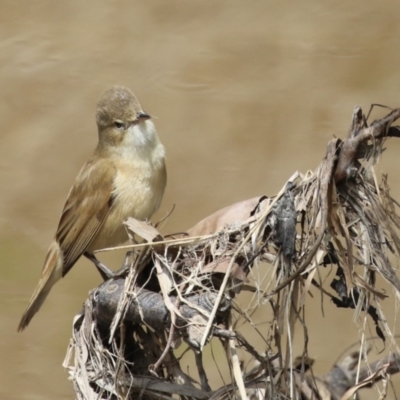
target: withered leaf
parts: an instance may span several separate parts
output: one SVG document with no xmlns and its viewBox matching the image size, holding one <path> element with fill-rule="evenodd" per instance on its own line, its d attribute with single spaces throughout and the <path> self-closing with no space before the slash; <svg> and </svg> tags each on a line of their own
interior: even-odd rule
<svg viewBox="0 0 400 400">
<path fill-rule="evenodd" d="M 189 236 L 198 236 L 216 233 L 222 230 L 226 226 L 236 224 L 238 225 L 244 222 L 251 217 L 252 212 L 263 198 L 263 196 L 259 196 L 254 198 L 242 201 L 226 207 L 217 211 L 199 222 L 187 231 Z"/>
<path fill-rule="evenodd" d="M 221 259 L 210 263 L 202 267 L 201 271 L 204 273 L 225 273 L 228 269 L 231 259 L 226 257 L 225 259 Z M 231 276 L 246 282 L 248 281 L 247 275 L 242 268 L 238 263 L 234 262 L 232 266 L 231 272 Z"/>
<path fill-rule="evenodd" d="M 145 221 L 140 221 L 132 217 L 128 217 L 124 222 L 124 224 L 130 232 L 139 236 L 145 240 L 150 243 L 158 241 L 163 240 L 162 236 L 155 227 L 154 227 L 149 223 Z"/>
</svg>

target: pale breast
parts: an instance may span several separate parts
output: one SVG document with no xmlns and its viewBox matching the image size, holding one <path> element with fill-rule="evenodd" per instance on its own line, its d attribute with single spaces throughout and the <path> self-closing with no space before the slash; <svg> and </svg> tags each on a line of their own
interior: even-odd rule
<svg viewBox="0 0 400 400">
<path fill-rule="evenodd" d="M 141 220 L 149 219 L 152 215 L 160 206 L 166 183 L 166 175 L 164 161 L 156 163 L 149 161 L 139 163 L 137 159 L 135 162 L 118 165 L 116 176 L 114 180 L 113 205 L 108 216 L 101 229 L 94 240 L 89 247 L 89 251 L 117 245 L 124 242 L 128 239 L 125 229 L 122 223 L 126 218 L 131 217 Z"/>
</svg>

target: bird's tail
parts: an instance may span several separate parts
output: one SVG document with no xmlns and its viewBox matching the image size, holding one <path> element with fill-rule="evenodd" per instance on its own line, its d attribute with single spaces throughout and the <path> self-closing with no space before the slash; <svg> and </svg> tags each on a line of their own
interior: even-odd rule
<svg viewBox="0 0 400 400">
<path fill-rule="evenodd" d="M 18 327 L 18 331 L 24 330 L 32 318 L 39 310 L 54 284 L 62 277 L 63 261 L 63 254 L 58 244 L 55 239 L 50 246 L 46 258 L 42 272 L 42 275 L 38 284 L 21 319 Z"/>
</svg>

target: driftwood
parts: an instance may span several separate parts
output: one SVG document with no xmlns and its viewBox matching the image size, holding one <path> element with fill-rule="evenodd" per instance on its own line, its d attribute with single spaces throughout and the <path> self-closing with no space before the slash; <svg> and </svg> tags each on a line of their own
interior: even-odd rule
<svg viewBox="0 0 400 400">
<path fill-rule="evenodd" d="M 74 320 L 74 333 L 65 362 L 79 399 L 156 398 L 171 399 L 173 395 L 186 399 L 264 398 L 345 399 L 360 389 L 399 371 L 398 347 L 380 305 L 387 295 L 377 289 L 376 280 L 383 279 L 393 288 L 396 298 L 400 300 L 400 283 L 388 254 L 400 256 L 400 219 L 396 213 L 397 202 L 391 198 L 386 175 L 379 185 L 372 165 L 378 160 L 387 137 L 400 137 L 400 128 L 391 125 L 400 117 L 400 109 L 395 109 L 383 118 L 368 125 L 361 109 L 355 108 L 350 130 L 346 140 L 332 139 L 328 144 L 326 155 L 315 173 L 295 173 L 275 197 L 261 196 L 232 205 L 206 218 L 184 234 L 164 237 L 152 226 L 132 219 L 125 222 L 130 236 L 143 238 L 143 242 L 131 245 L 125 264 L 119 273 L 91 292 L 82 312 Z M 373 321 L 378 337 L 395 351 L 374 364 L 368 364 L 366 342 L 323 377 L 314 377 L 307 347 L 307 325 L 303 315 L 310 289 L 319 290 L 339 307 L 354 308 L 358 320 L 367 318 Z M 203 349 L 215 340 L 222 344 L 226 356 L 225 367 L 230 371 L 231 381 L 211 390 L 203 357 Z M 182 342 L 193 355 L 200 383 L 183 371 L 176 350 Z M 301 358 L 295 359 L 292 348 L 296 324 L 300 325 L 305 338 Z M 273 318 L 260 330 L 253 318 L 254 312 L 265 307 Z M 328 266 L 336 272 L 327 289 L 318 278 L 320 270 Z M 244 325 L 258 335 L 263 346 L 250 342 L 238 327 Z M 241 304 L 241 295 L 250 291 L 251 297 L 247 304 Z M 253 362 L 241 363 L 239 357 Z"/>
</svg>

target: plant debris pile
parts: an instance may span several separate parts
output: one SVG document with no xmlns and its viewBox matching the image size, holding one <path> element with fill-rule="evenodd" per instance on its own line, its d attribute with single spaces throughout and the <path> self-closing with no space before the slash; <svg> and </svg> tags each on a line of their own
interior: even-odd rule
<svg viewBox="0 0 400 400">
<path fill-rule="evenodd" d="M 133 242 L 138 237 L 144 241 L 132 244 L 123 267 L 90 294 L 81 313 L 74 319 L 73 334 L 65 362 L 78 399 L 173 399 L 204 399 L 321 398 L 339 398 L 356 383 L 356 374 L 347 373 L 336 379 L 337 369 L 321 379 L 314 377 L 307 347 L 307 323 L 304 316 L 311 288 L 328 297 L 339 307 L 354 308 L 356 315 L 373 320 L 378 336 L 399 351 L 380 304 L 387 295 L 376 288 L 376 282 L 382 277 L 392 288 L 398 300 L 400 292 L 400 282 L 392 265 L 400 253 L 398 203 L 391 197 L 386 175 L 379 184 L 373 166 L 380 157 L 386 138 L 399 136 L 400 130 L 391 124 L 400 116 L 398 108 L 369 125 L 360 108 L 355 108 L 350 131 L 346 140 L 333 139 L 328 143 L 326 155 L 315 172 L 294 173 L 275 197 L 263 196 L 237 203 L 211 215 L 183 234 L 164 237 L 151 225 L 132 219 L 124 222 Z M 208 379 L 209 364 L 215 363 L 229 370 L 220 387 L 211 389 Z M 393 358 L 361 376 L 367 386 L 382 377 L 389 367 L 393 370 Z M 181 344 L 195 361 L 196 378 L 182 367 L 182 355 L 176 351 Z M 297 323 L 304 338 L 303 353 L 296 359 L 292 348 Z M 204 349 L 217 342 L 222 350 L 217 361 L 203 360 Z M 318 277 L 327 266 L 334 271 L 327 286 Z M 353 355 L 353 361 L 339 368 L 357 369 L 359 358 Z M 366 357 L 367 349 L 361 349 L 361 358 Z M 260 326 L 260 310 L 264 316 Z"/>
</svg>

